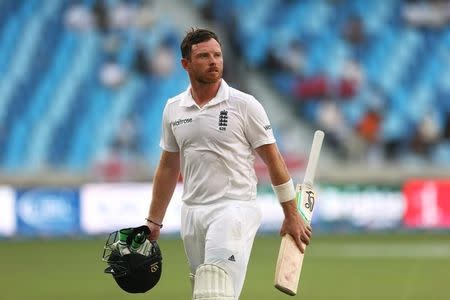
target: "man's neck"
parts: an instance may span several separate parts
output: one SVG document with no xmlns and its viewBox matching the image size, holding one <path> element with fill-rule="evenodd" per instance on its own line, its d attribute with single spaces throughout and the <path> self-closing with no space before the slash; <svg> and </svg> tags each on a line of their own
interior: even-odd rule
<svg viewBox="0 0 450 300">
<path fill-rule="evenodd" d="M 208 84 L 207 84 L 196 82 L 191 82 L 191 94 L 194 100 L 199 107 L 203 107 L 206 104 L 217 95 L 219 88 L 220 88 L 221 80 L 218 81 L 214 83 Z"/>
</svg>

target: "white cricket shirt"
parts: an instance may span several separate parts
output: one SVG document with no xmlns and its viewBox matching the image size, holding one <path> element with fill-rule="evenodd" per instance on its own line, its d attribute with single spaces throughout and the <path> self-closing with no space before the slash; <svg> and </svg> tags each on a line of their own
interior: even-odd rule
<svg viewBox="0 0 450 300">
<path fill-rule="evenodd" d="M 216 96 L 201 108 L 195 102 L 191 95 L 190 87 L 184 92 L 168 100 L 164 109 L 162 132 L 160 145 L 163 150 L 171 152 L 180 152 L 181 171 L 184 182 L 184 189 L 182 199 L 188 205 L 204 204 L 217 202 L 225 199 L 252 200 L 256 199 L 256 190 L 257 178 L 253 167 L 255 156 L 254 149 L 265 144 L 276 143 L 267 114 L 261 104 L 252 96 L 230 87 L 223 80 Z"/>
</svg>

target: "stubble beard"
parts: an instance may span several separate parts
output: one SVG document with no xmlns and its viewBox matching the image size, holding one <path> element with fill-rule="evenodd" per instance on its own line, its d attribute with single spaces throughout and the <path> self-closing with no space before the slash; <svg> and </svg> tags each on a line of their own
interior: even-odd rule
<svg viewBox="0 0 450 300">
<path fill-rule="evenodd" d="M 203 84 L 212 84 L 217 82 L 221 80 L 222 79 L 223 71 L 224 70 L 219 70 L 219 71 L 216 76 L 212 77 L 213 76 L 209 75 L 213 73 L 200 74 L 202 75 L 195 76 L 195 80 L 200 83 Z"/>
</svg>

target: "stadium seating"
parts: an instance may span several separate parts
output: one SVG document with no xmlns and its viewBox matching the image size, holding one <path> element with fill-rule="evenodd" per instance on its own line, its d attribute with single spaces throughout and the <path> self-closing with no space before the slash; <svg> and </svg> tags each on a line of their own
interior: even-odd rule
<svg viewBox="0 0 450 300">
<path fill-rule="evenodd" d="M 229 31 L 236 51 L 249 67 L 266 72 L 275 87 L 298 107 L 299 117 L 322 127 L 321 116 L 327 103 L 335 101 L 347 126 L 357 134 L 366 133 L 365 120 L 368 112 L 374 110 L 381 115 L 381 122 L 377 125 L 375 146 L 388 148 L 395 143 L 394 158 L 418 156 L 436 164 L 450 164 L 449 118 L 450 112 L 450 72 L 448 54 L 450 47 L 450 26 L 444 26 L 432 29 L 419 27 L 406 23 L 402 17 L 402 9 L 406 2 L 399 0 L 278 1 L 272 0 L 217 0 L 213 1 L 191 1 L 200 9 L 209 8 L 208 16 Z M 131 116 L 135 118 L 139 138 L 137 154 L 147 161 L 156 161 L 159 154 L 158 142 L 160 127 L 160 116 L 166 99 L 187 86 L 187 78 L 178 63 L 166 74 L 149 73 L 144 75 L 135 68 L 139 48 L 143 46 L 150 56 L 155 55 L 160 47 L 167 47 L 173 51 L 175 62 L 179 59 L 179 34 L 168 20 L 157 18 L 145 29 L 133 27 L 104 30 L 94 24 L 86 29 L 76 29 L 69 26 L 65 18 L 75 3 L 92 13 L 98 2 L 94 0 L 66 1 L 0 1 L 0 170 L 9 171 L 49 169 L 85 170 L 110 150 L 121 129 L 121 122 Z M 361 69 L 363 80 L 356 90 L 343 90 L 344 96 L 334 90 L 332 96 L 303 99 L 298 95 L 298 87 L 305 78 L 322 80 L 334 88 L 341 85 L 341 78 L 348 70 L 348 61 L 356 62 Z M 299 42 L 305 58 L 296 70 L 269 68 L 268 60 L 285 56 L 292 42 Z M 113 60 L 124 73 L 125 79 L 118 88 L 105 85 L 99 75 L 105 65 Z M 424 126 L 433 132 L 433 127 L 423 125 L 425 117 L 429 117 L 438 132 L 438 140 L 425 141 L 427 150 L 420 152 L 413 146 L 419 127 Z M 356 17 L 362 22 L 365 39 L 363 43 L 355 44 L 346 39 L 343 32 L 351 19 Z M 107 5 L 111 8 L 119 4 L 119 0 L 108 0 Z M 141 5 L 141 1 L 126 1 L 131 6 Z M 112 46 L 116 51 L 113 55 L 108 48 Z M 367 144 L 372 147 L 374 142 L 368 139 Z"/>
<path fill-rule="evenodd" d="M 376 133 L 377 141 L 375 146 L 388 148 L 394 142 L 397 146 L 393 158 L 400 160 L 409 154 L 436 164 L 450 164 L 448 159 L 433 153 L 439 149 L 438 153 L 449 152 L 447 146 L 449 139 L 445 132 L 449 117 L 448 56 L 450 24 L 446 24 L 436 27 L 415 26 L 405 21 L 405 9 L 408 1 L 394 0 L 367 1 L 361 0 L 319 1 L 310 0 L 302 1 L 239 1 L 217 0 L 196 2 L 197 7 L 209 10 L 205 15 L 222 24 L 225 29 L 229 29 L 236 50 L 250 67 L 265 72 L 270 69 L 270 59 L 289 55 L 289 44 L 294 41 L 300 44 L 303 49 L 304 61 L 301 70 L 276 70 L 270 73 L 273 84 L 281 93 L 289 96 L 294 103 L 299 103 L 299 116 L 321 126 L 319 115 L 327 100 L 338 101 L 340 110 L 347 126 L 359 134 L 357 128 L 369 110 L 376 109 L 382 118 Z M 309 77 L 322 76 L 333 83 L 345 73 L 349 59 L 359 64 L 365 79 L 355 95 L 348 100 L 335 95 L 322 98 L 304 99 L 293 91 L 298 83 Z M 415 151 L 413 144 L 427 115 L 431 115 L 433 126 L 437 127 L 437 138 L 422 142 L 426 144 L 426 151 Z M 356 44 L 347 39 L 344 32 L 350 21 L 356 18 L 360 20 L 365 39 L 363 43 Z M 381 98 L 381 103 L 373 103 L 373 94 Z"/>
<path fill-rule="evenodd" d="M 138 130 L 142 133 L 140 153 L 145 159 L 154 160 L 159 153 L 157 142 L 159 135 L 160 113 L 167 98 L 173 94 L 173 90 L 180 90 L 186 85 L 186 79 L 177 67 L 162 79 L 153 73 L 142 77 L 133 70 L 138 42 L 145 45 L 150 53 L 169 40 L 178 40 L 177 33 L 170 25 L 160 20 L 151 25 L 151 34 L 141 33 L 133 27 L 118 30 L 110 35 L 119 36 L 120 43 L 116 61 L 125 70 L 127 79 L 123 85 L 116 89 L 105 86 L 98 78 L 102 66 L 112 55 L 104 50 L 105 42 L 110 36 L 94 27 L 87 30 L 76 30 L 66 25 L 64 18 L 71 6 L 69 1 L 34 1 L 5 1 L 0 4 L 0 71 L 2 75 L 0 86 L 0 168 L 7 171 L 38 170 L 44 168 L 83 170 L 91 166 L 102 152 L 107 152 L 122 119 L 135 113 L 141 121 Z M 95 1 L 79 1 L 87 9 L 92 9 Z M 119 1 L 108 1 L 109 5 L 114 6 Z M 171 47 L 178 46 L 178 42 L 172 42 Z"/>
</svg>

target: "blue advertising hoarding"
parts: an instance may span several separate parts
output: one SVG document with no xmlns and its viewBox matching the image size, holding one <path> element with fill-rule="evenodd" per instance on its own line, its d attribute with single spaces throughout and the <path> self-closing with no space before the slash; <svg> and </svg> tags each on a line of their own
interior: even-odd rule
<svg viewBox="0 0 450 300">
<path fill-rule="evenodd" d="M 47 236 L 62 235 L 68 235 L 75 234 L 80 232 L 79 200 L 79 194 L 78 189 L 48 188 L 34 188 L 30 189 L 18 189 L 16 197 L 17 232 L 21 235 Z"/>
</svg>

